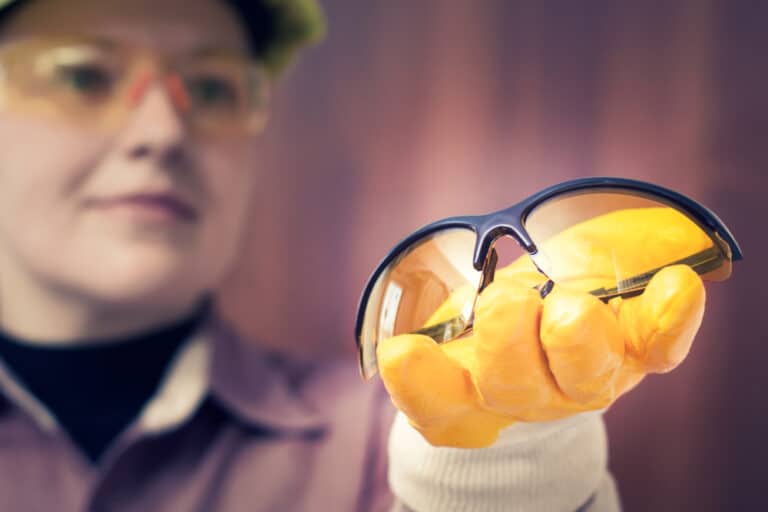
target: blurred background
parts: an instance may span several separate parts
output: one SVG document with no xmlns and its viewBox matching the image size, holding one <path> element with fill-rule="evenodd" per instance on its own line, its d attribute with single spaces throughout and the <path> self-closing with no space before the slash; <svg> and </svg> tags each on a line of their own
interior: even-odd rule
<svg viewBox="0 0 768 512">
<path fill-rule="evenodd" d="M 354 358 L 353 322 L 358 297 L 369 273 L 392 245 L 421 225 L 449 215 L 484 213 L 510 205 L 546 186 L 580 176 L 611 175 L 653 181 L 692 196 L 716 211 L 736 235 L 746 256 L 729 282 L 708 284 L 708 313 L 689 358 L 674 373 L 651 377 L 607 412 L 611 463 L 626 511 L 767 510 L 768 410 L 763 396 L 768 339 L 763 321 L 768 309 L 768 197 L 768 67 L 766 63 L 768 2 L 721 0 L 636 1 L 398 0 L 324 0 L 330 28 L 326 41 L 311 51 L 285 79 L 277 95 L 271 127 L 264 140 L 260 206 L 242 262 L 226 287 L 225 312 L 252 338 L 311 357 L 334 355 Z"/>
</svg>

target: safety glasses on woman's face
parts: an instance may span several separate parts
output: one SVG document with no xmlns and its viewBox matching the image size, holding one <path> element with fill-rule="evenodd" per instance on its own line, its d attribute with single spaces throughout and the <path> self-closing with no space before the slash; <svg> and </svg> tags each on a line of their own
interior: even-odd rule
<svg viewBox="0 0 768 512">
<path fill-rule="evenodd" d="M 715 214 L 693 200 L 673 191 L 649 183 L 617 178 L 585 178 L 553 186 L 509 208 L 486 215 L 448 218 L 426 226 L 409 236 L 392 249 L 370 277 L 362 295 L 357 315 L 356 334 L 362 375 L 367 379 L 377 373 L 376 347 L 381 340 L 404 333 L 426 334 L 439 343 L 455 339 L 471 331 L 476 297 L 495 277 L 498 255 L 494 247 L 501 237 L 510 236 L 527 252 L 535 266 L 528 281 L 544 295 L 553 285 L 570 287 L 593 294 L 605 302 L 616 297 L 629 297 L 641 293 L 655 273 L 669 265 L 687 264 L 706 280 L 724 280 L 730 275 L 732 261 L 741 259 L 741 252 L 731 233 Z M 663 244 L 664 250 L 638 254 L 637 245 L 626 244 L 627 230 L 638 218 L 653 221 L 654 228 L 647 230 L 645 244 Z M 498 273 L 512 271 L 521 266 L 514 264 Z M 598 266 L 611 272 L 594 273 Z"/>
<path fill-rule="evenodd" d="M 240 135 L 261 131 L 266 118 L 269 87 L 268 75 L 262 67 L 246 56 L 230 50 L 211 48 L 169 58 L 158 56 L 153 52 L 108 41 L 73 37 L 35 38 L 10 42 L 0 46 L 0 109 L 107 130 L 118 129 L 149 87 L 157 83 L 164 87 L 176 110 L 194 132 L 217 136 Z"/>
</svg>

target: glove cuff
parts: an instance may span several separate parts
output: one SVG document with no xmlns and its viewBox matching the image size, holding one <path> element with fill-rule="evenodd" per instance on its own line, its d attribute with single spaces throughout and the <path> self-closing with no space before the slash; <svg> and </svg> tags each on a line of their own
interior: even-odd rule
<svg viewBox="0 0 768 512">
<path fill-rule="evenodd" d="M 576 510 L 590 499 L 606 476 L 607 448 L 605 428 L 600 412 L 590 412 L 551 422 L 514 424 L 503 431 L 495 444 L 488 448 L 472 449 L 433 447 L 409 423 L 404 414 L 398 413 L 391 429 L 389 441 L 389 481 L 392 491 L 405 505 L 418 512 L 443 511 L 521 511 L 542 510 L 563 511 Z"/>
</svg>

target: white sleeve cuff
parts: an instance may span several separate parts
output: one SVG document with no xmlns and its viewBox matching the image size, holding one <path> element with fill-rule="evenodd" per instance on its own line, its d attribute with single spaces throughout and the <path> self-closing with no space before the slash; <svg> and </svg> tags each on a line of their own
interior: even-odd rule
<svg viewBox="0 0 768 512">
<path fill-rule="evenodd" d="M 505 429 L 492 447 L 478 449 L 433 447 L 412 427 L 402 413 L 397 414 L 389 437 L 389 483 L 394 494 L 406 505 L 417 512 L 490 511 L 575 511 L 589 500 L 606 477 L 607 447 L 605 428 L 600 412 L 588 412 L 553 422 L 533 423 L 517 423 Z"/>
</svg>

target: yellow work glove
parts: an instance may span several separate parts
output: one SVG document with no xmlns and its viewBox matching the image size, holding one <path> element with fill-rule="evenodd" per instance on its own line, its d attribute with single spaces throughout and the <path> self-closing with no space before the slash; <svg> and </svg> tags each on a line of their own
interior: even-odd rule
<svg viewBox="0 0 768 512">
<path fill-rule="evenodd" d="M 605 408 L 649 373 L 663 373 L 675 368 L 686 356 L 703 317 L 705 292 L 701 278 L 687 265 L 666 266 L 653 277 L 643 293 L 631 298 L 615 298 L 607 304 L 583 290 L 591 290 L 591 284 L 569 280 L 569 273 L 598 284 L 604 276 L 616 276 L 617 264 L 630 276 L 633 268 L 647 269 L 650 261 L 675 262 L 687 255 L 675 253 L 698 246 L 705 248 L 712 243 L 700 230 L 676 230 L 673 237 L 665 237 L 674 227 L 666 209 L 622 210 L 589 220 L 545 242 L 546 253 L 558 256 L 559 271 L 554 288 L 543 300 L 534 286 L 542 283 L 542 276 L 526 256 L 497 271 L 493 283 L 484 290 L 476 302 L 474 328 L 471 335 L 439 345 L 423 334 L 404 334 L 380 342 L 377 348 L 379 371 L 394 404 L 408 417 L 411 424 L 433 445 L 473 448 L 493 445 L 501 429 L 517 421 L 536 422 L 563 418 L 580 412 Z M 457 301 L 449 299 L 429 322 L 450 317 Z"/>
</svg>

